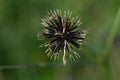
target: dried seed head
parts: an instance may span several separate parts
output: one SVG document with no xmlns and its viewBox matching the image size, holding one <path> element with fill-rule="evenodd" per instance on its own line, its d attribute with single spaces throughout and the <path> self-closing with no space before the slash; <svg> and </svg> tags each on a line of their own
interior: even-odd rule
<svg viewBox="0 0 120 80">
<path fill-rule="evenodd" d="M 80 57 L 78 53 L 74 50 L 73 46 L 77 47 L 75 48 L 80 48 L 80 46 L 83 42 L 83 39 L 84 41 L 86 35 L 86 31 L 84 30 L 77 30 L 78 27 L 81 23 L 81 21 L 79 17 L 73 18 L 71 18 L 71 16 L 72 12 L 68 11 L 65 11 L 63 15 L 65 16 L 63 17 L 60 10 L 55 10 L 53 11 L 48 12 L 48 16 L 46 16 L 46 17 L 42 19 L 42 25 L 45 26 L 45 30 L 43 34 L 45 38 L 47 38 L 50 40 L 47 43 L 48 50 L 47 48 L 46 53 L 46 54 L 52 58 L 54 55 L 54 60 L 59 57 L 60 52 L 61 52 L 65 53 L 63 55 L 63 64 L 65 65 L 67 62 L 67 57 L 65 56 L 69 56 L 71 59 L 75 60 L 76 57 L 78 59 Z"/>
</svg>

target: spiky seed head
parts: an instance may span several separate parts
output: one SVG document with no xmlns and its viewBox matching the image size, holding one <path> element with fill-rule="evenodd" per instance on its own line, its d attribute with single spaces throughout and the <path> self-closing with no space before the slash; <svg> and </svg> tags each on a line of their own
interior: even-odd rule
<svg viewBox="0 0 120 80">
<path fill-rule="evenodd" d="M 55 61 L 59 56 L 59 55 L 61 51 L 64 55 L 63 56 L 63 64 L 65 65 L 67 62 L 67 57 L 68 55 L 71 59 L 75 60 L 76 57 L 77 59 L 81 56 L 74 50 L 73 46 L 77 48 L 80 48 L 80 46 L 83 42 L 83 39 L 84 41 L 86 35 L 86 31 L 84 30 L 79 30 L 77 29 L 81 23 L 81 21 L 79 17 L 74 18 L 74 16 L 72 19 L 71 14 L 73 13 L 69 11 L 65 11 L 63 15 L 65 16 L 62 16 L 62 14 L 60 10 L 53 10 L 55 11 L 51 11 L 47 13 L 49 14 L 42 19 L 42 24 L 45 28 L 45 31 L 43 32 L 43 36 L 48 39 L 50 40 L 47 43 L 46 41 L 46 46 L 48 47 L 46 51 L 46 54 L 52 58 L 53 56 Z"/>
</svg>

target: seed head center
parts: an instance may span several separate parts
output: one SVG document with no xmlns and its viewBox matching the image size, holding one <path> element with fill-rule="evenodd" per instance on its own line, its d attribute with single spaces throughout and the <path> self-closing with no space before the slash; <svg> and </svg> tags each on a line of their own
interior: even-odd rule
<svg viewBox="0 0 120 80">
<path fill-rule="evenodd" d="M 56 37 L 60 38 L 64 38 L 64 34 L 57 34 Z"/>
</svg>

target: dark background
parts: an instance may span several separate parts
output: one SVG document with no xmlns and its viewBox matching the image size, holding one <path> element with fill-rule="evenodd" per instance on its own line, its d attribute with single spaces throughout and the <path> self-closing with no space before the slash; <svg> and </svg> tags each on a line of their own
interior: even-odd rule
<svg viewBox="0 0 120 80">
<path fill-rule="evenodd" d="M 120 80 L 120 0 L 0 0 L 0 80 Z M 56 60 L 58 61 L 50 60 L 44 53 L 44 52 L 46 48 L 41 48 L 37 47 L 43 42 L 38 41 L 37 38 L 37 34 L 42 31 L 44 27 L 40 24 L 43 17 L 47 15 L 47 11 L 52 10 L 56 10 L 54 9 L 59 9 L 63 12 L 64 11 L 69 10 L 73 12 L 72 16 L 80 16 L 83 23 L 80 27 L 89 30 L 89 32 L 80 52 L 81 58 L 76 61 L 76 62 L 68 60 L 68 64 L 65 66 L 62 65 L 62 59 Z"/>
</svg>

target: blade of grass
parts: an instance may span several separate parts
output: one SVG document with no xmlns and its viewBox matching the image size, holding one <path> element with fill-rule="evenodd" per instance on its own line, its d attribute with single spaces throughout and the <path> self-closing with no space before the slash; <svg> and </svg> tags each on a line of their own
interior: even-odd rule
<svg viewBox="0 0 120 80">
<path fill-rule="evenodd" d="M 113 42 L 118 30 L 119 30 L 120 24 L 120 8 L 119 8 L 117 13 L 112 27 L 110 32 L 108 36 L 108 38 L 106 42 L 105 47 L 100 57 L 99 58 L 100 64 L 102 64 L 105 70 L 106 76 L 105 75 L 105 80 L 111 80 L 112 78 L 111 77 L 111 73 L 110 60 L 110 55 L 112 47 Z"/>
<path fill-rule="evenodd" d="M 109 55 L 110 52 L 112 47 L 113 42 L 118 30 L 119 30 L 120 24 L 120 8 L 119 8 L 116 16 L 115 21 L 112 28 L 111 29 L 110 33 L 108 37 L 106 45 L 104 51 L 106 52 L 104 53 L 103 51 L 104 55 Z"/>
</svg>

